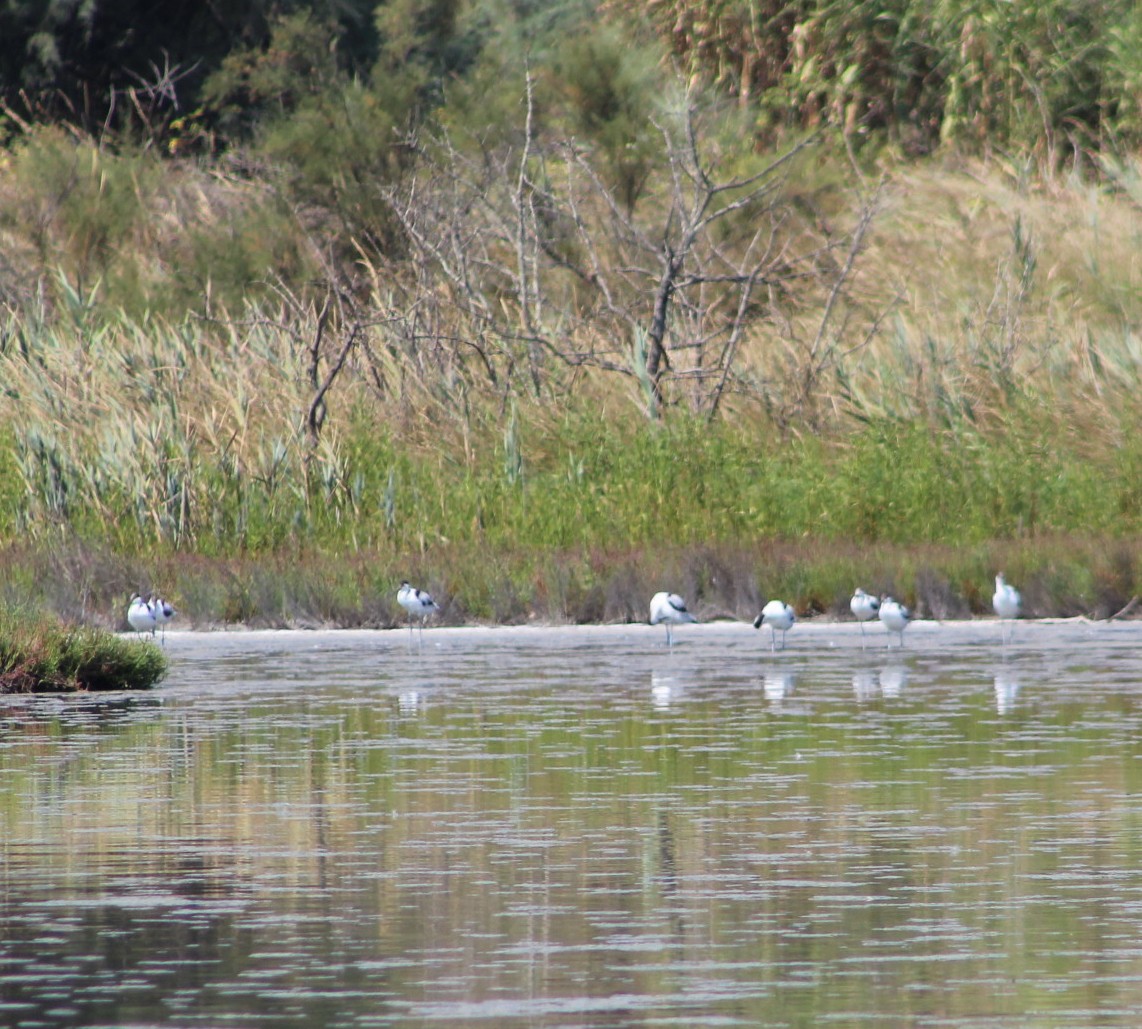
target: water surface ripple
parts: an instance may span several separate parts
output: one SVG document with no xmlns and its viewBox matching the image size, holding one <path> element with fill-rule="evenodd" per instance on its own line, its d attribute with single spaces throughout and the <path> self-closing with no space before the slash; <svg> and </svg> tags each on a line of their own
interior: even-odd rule
<svg viewBox="0 0 1142 1029">
<path fill-rule="evenodd" d="M 392 632 L 167 634 L 172 672 L 149 694 L 3 698 L 1 713 L 0 1023 L 12 1026 L 405 1026 L 512 1027 L 741 1026 L 1135 1026 L 1142 1007 L 1141 623 L 1020 623 L 1005 647 L 996 622 L 910 626 L 902 649 L 852 625 L 797 624 L 780 652 L 748 625 L 681 626 L 670 650 L 660 629 L 638 626 L 556 629 L 437 629 Z"/>
</svg>

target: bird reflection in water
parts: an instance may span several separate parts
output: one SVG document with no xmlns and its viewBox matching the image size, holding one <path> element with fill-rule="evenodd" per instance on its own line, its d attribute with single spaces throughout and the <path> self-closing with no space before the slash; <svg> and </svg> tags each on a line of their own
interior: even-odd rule
<svg viewBox="0 0 1142 1029">
<path fill-rule="evenodd" d="M 676 676 L 669 675 L 659 672 L 652 672 L 651 681 L 651 699 L 653 707 L 657 710 L 667 710 L 680 699 L 682 691 L 681 684 Z"/>
<path fill-rule="evenodd" d="M 795 675 L 790 672 L 767 672 L 763 680 L 763 689 L 766 699 L 774 706 L 778 706 L 793 693 L 795 685 Z"/>
<path fill-rule="evenodd" d="M 398 695 L 398 708 L 401 715 L 406 716 L 416 716 L 422 711 L 425 705 L 423 692 L 415 689 L 405 689 Z"/>
<path fill-rule="evenodd" d="M 1013 708 L 1020 686 L 1018 677 L 1009 669 L 1000 669 L 995 672 L 994 679 L 994 688 L 997 712 L 1001 716 L 1006 714 Z"/>
<path fill-rule="evenodd" d="M 880 697 L 891 699 L 898 698 L 907 684 L 909 675 L 908 667 L 900 664 L 892 664 L 884 667 L 877 672 L 867 669 L 857 670 L 852 677 L 852 687 L 854 696 L 858 703 L 868 703 Z"/>
<path fill-rule="evenodd" d="M 880 670 L 879 681 L 881 691 L 884 697 L 891 699 L 899 697 L 907 683 L 909 674 L 907 668 L 902 665 L 891 665 Z"/>
<path fill-rule="evenodd" d="M 875 699 L 879 693 L 879 684 L 876 674 L 870 670 L 861 670 L 853 673 L 852 680 L 852 687 L 854 695 L 858 703 L 865 703 Z"/>
</svg>

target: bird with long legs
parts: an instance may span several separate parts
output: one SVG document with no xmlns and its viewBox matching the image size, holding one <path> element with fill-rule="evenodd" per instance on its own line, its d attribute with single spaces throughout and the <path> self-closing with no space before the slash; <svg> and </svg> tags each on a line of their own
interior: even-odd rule
<svg viewBox="0 0 1142 1029">
<path fill-rule="evenodd" d="M 425 622 L 431 615 L 441 610 L 431 595 L 425 591 L 412 586 L 406 581 L 402 581 L 397 596 L 398 603 L 409 615 L 410 643 L 412 636 L 414 618 L 419 619 L 420 630 L 422 635 Z"/>
<path fill-rule="evenodd" d="M 156 597 L 151 602 L 152 610 L 155 618 L 156 624 L 160 631 L 160 638 L 165 646 L 165 633 L 166 625 L 171 622 L 177 613 L 173 606 L 169 602 L 164 599 Z"/>
<path fill-rule="evenodd" d="M 865 632 L 864 623 L 877 617 L 880 607 L 880 601 L 878 597 L 869 594 L 862 588 L 858 587 L 850 600 L 850 609 L 860 626 L 863 648 Z"/>
<path fill-rule="evenodd" d="M 890 634 L 898 633 L 900 641 L 900 646 L 903 647 L 903 634 L 913 616 L 908 608 L 895 600 L 890 596 L 886 596 L 881 601 L 879 609 L 879 618 Z M 889 646 L 891 641 L 889 636 Z"/>
<path fill-rule="evenodd" d="M 782 631 L 782 650 L 785 650 L 785 637 L 787 632 L 793 625 L 796 619 L 794 610 L 792 606 L 780 600 L 770 600 L 764 607 L 753 623 L 755 629 L 760 629 L 764 625 L 771 629 L 771 651 L 776 652 L 776 631 Z"/>
<path fill-rule="evenodd" d="M 1019 591 L 1005 581 L 1003 573 L 998 573 L 995 578 L 995 591 L 993 595 L 993 608 L 1001 623 L 1001 636 L 1004 644 L 1008 643 L 1013 635 L 1013 627 L 1012 622 L 1020 616 L 1021 610 L 1021 596 Z"/>
<path fill-rule="evenodd" d="M 662 591 L 655 594 L 651 600 L 649 610 L 649 621 L 651 625 L 664 624 L 665 628 L 668 647 L 673 647 L 672 625 L 692 623 L 697 621 L 696 617 L 688 611 L 685 600 L 678 594 Z"/>
</svg>

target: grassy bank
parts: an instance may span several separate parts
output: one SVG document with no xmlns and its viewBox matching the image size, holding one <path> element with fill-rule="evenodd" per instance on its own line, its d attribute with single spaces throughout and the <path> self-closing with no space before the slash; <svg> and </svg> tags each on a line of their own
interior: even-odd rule
<svg viewBox="0 0 1142 1029">
<path fill-rule="evenodd" d="M 0 693 L 99 691 L 150 688 L 166 673 L 166 656 L 150 642 L 127 640 L 99 628 L 68 626 L 49 616 L 23 614 L 13 610 L 0 611 Z"/>
<path fill-rule="evenodd" d="M 342 317 L 283 290 L 278 308 L 251 301 L 229 313 L 132 316 L 60 275 L 51 298 L 10 304 L 0 335 L 0 600 L 45 607 L 73 618 L 121 629 L 129 595 L 156 591 L 174 602 L 184 623 L 396 625 L 395 587 L 406 577 L 441 597 L 447 621 L 579 621 L 644 619 L 647 598 L 662 587 L 683 591 L 704 617 L 752 617 L 764 599 L 780 595 L 804 613 L 842 613 L 853 586 L 894 594 L 931 616 L 988 612 L 992 575 L 1001 569 L 1023 589 L 1029 615 L 1113 614 L 1142 590 L 1142 390 L 1142 287 L 1134 258 L 1142 226 L 1134 183 L 1027 182 L 1003 165 L 933 165 L 898 169 L 844 281 L 843 312 L 823 321 L 819 281 L 771 317 L 759 310 L 739 341 L 715 412 L 695 354 L 680 342 L 654 401 L 637 347 L 570 322 L 566 335 L 599 360 L 532 350 L 457 302 L 432 308 L 447 323 L 421 323 L 418 295 L 386 294 Z M 835 176 L 808 168 L 796 198 L 850 229 L 856 216 Z"/>
<path fill-rule="evenodd" d="M 1001 570 L 1024 591 L 1024 615 L 1107 617 L 1122 610 L 1141 589 L 1142 543 L 1135 537 L 1110 540 L 1091 536 L 1052 535 L 968 545 L 802 540 L 546 550 L 471 548 L 442 543 L 422 553 L 364 550 L 338 556 L 312 551 L 226 558 L 171 554 L 124 556 L 74 543 L 51 551 L 10 548 L 0 555 L 5 598 L 32 599 L 75 619 L 116 629 L 123 627 L 127 595 L 137 582 L 157 585 L 178 604 L 178 627 L 205 629 L 236 622 L 252 627 L 392 627 L 406 623 L 396 601 L 397 585 L 407 576 L 432 591 L 443 606 L 443 623 L 578 623 L 644 621 L 650 595 L 664 587 L 683 593 L 701 619 L 753 619 L 766 599 L 780 597 L 793 603 L 801 617 L 848 617 L 848 599 L 855 586 L 895 595 L 925 617 L 950 618 L 990 615 L 994 572 Z"/>
<path fill-rule="evenodd" d="M 599 394 L 554 415 L 539 405 L 520 405 L 500 421 L 485 408 L 463 425 L 441 419 L 427 438 L 415 417 L 410 428 L 363 405 L 348 411 L 316 456 L 298 439 L 249 446 L 245 460 L 232 449 L 205 447 L 188 420 L 184 439 L 142 436 L 123 449 L 107 448 L 114 431 L 136 432 L 154 423 L 137 416 L 100 427 L 96 419 L 44 444 L 43 427 L 12 424 L 0 436 L 0 520 L 8 540 L 0 552 L 0 598 L 120 629 L 130 593 L 156 591 L 174 601 L 184 623 L 391 625 L 401 620 L 394 593 L 402 578 L 413 580 L 447 602 L 447 621 L 581 621 L 642 619 L 648 597 L 664 586 L 685 593 L 704 616 L 752 617 L 765 599 L 780 595 L 804 614 L 843 613 L 853 586 L 895 594 L 928 615 L 949 617 L 989 611 L 990 579 L 1000 569 L 1024 589 L 1028 615 L 1112 614 L 1142 589 L 1142 438 L 1131 429 L 1132 409 L 1080 423 L 1025 392 L 1013 395 L 997 418 L 899 419 L 880 414 L 849 426 L 782 435 L 761 419 L 737 417 L 712 423 L 680 413 L 659 424 L 620 416 L 627 398 Z M 321 474 L 321 460 L 335 462 L 336 475 Z M 263 419 L 282 418 L 280 410 L 268 404 Z"/>
<path fill-rule="evenodd" d="M 122 629 L 128 596 L 155 591 L 174 601 L 184 625 L 399 624 L 395 588 L 405 577 L 433 591 L 445 603 L 447 620 L 578 622 L 644 619 L 647 599 L 661 587 L 684 592 L 703 616 L 752 617 L 767 597 L 786 598 L 801 614 L 844 614 L 852 587 L 892 593 L 930 616 L 953 617 L 990 611 L 990 579 L 999 569 L 1024 589 L 1027 614 L 1109 616 L 1142 590 L 1142 438 L 1133 430 L 1134 406 L 1014 389 L 1003 405 L 976 417 L 867 414 L 811 432 L 780 432 L 763 417 L 742 413 L 713 423 L 675 411 L 667 421 L 628 417 L 633 401 L 621 393 L 588 389 L 553 413 L 543 403 L 469 404 L 466 416 L 420 416 L 416 403 L 392 411 L 361 400 L 339 411 L 335 429 L 315 449 L 291 429 L 291 410 L 265 383 L 250 387 L 244 435 L 217 424 L 211 438 L 190 411 L 202 397 L 156 390 L 147 398 L 145 375 L 93 389 L 87 413 L 65 434 L 17 417 L 0 433 L 0 599 Z M 161 405 L 187 405 L 180 418 L 162 418 Z"/>
</svg>

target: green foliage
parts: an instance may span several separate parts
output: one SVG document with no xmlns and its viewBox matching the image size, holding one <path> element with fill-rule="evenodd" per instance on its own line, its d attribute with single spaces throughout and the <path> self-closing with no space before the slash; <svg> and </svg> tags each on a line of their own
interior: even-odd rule
<svg viewBox="0 0 1142 1029">
<path fill-rule="evenodd" d="M 653 119 L 661 104 L 663 80 L 656 66 L 658 55 L 653 49 L 631 47 L 630 40 L 607 26 L 594 26 L 570 38 L 555 54 L 549 74 L 554 103 L 566 110 L 572 137 L 589 142 L 597 152 L 607 182 L 627 209 L 631 210 L 644 191 L 652 168 L 661 160 L 662 136 Z"/>
<path fill-rule="evenodd" d="M 150 306 L 159 310 L 192 310 L 202 307 L 204 299 L 211 310 L 235 310 L 272 294 L 273 288 L 282 282 L 304 281 L 307 275 L 315 273 L 311 254 L 298 234 L 296 219 L 280 197 L 269 197 L 265 201 L 233 210 L 225 220 L 195 226 L 183 235 L 176 246 L 180 273 L 167 281 L 153 284 L 149 292 Z"/>
<path fill-rule="evenodd" d="M 463 611 L 520 620 L 539 602 L 567 615 L 635 612 L 644 555 L 672 545 L 671 570 L 701 591 L 732 581 L 741 600 L 755 571 L 716 555 L 766 547 L 767 575 L 813 610 L 828 609 L 862 568 L 846 547 L 969 548 L 968 558 L 902 558 L 886 576 L 915 591 L 943 576 L 948 594 L 966 597 L 991 562 L 987 547 L 1093 532 L 1117 538 L 1142 530 L 1138 395 L 1137 170 L 1124 157 L 1102 163 L 1106 186 L 1033 190 L 1035 158 L 1138 140 L 1139 14 L 1122 3 L 977 4 L 650 3 L 655 25 L 670 12 L 673 44 L 692 60 L 689 90 L 667 85 L 659 48 L 636 26 L 592 5 L 400 0 L 378 6 L 287 4 L 264 10 L 237 49 L 213 59 L 202 105 L 178 108 L 190 124 L 244 143 L 240 151 L 168 161 L 148 136 L 92 139 L 30 124 L 0 163 L 0 302 L 0 539 L 50 551 L 67 542 L 146 562 L 167 554 L 219 563 L 366 552 L 463 586 Z M 774 157 L 756 142 L 777 124 L 791 137 L 830 120 L 853 142 L 873 136 L 914 152 L 937 145 L 1017 149 L 1011 160 L 955 171 L 890 163 L 892 181 L 872 204 L 867 183 L 826 146 L 802 153 L 737 210 L 741 190 L 701 192 L 702 176 L 755 175 Z M 225 618 L 384 621 L 391 613 L 359 598 L 386 581 L 354 571 L 320 583 L 275 564 L 272 573 L 244 568 L 216 588 L 194 580 L 203 609 Z M 709 235 L 701 255 L 687 254 L 664 318 L 670 364 L 649 369 L 648 304 L 690 204 Z M 1056 574 L 1028 562 L 1052 598 L 1074 583 L 1083 597 L 1115 597 L 1134 577 L 1116 566 L 1082 578 L 1068 560 Z M 342 338 L 352 341 L 319 433 L 307 419 Z M 833 549 L 828 569 L 795 550 L 804 539 Z M 329 297 L 328 335 L 323 339 L 310 296 Z M 853 227 L 866 208 L 877 216 L 857 247 Z M 702 78 L 738 95 L 734 110 Z"/>
<path fill-rule="evenodd" d="M 1115 106 L 1106 90 L 1110 41 L 1137 30 L 1137 5 L 1110 0 L 1097 3 L 1056 0 L 1031 7 L 996 2 L 962 7 L 954 4 L 947 19 L 947 39 L 959 46 L 960 62 L 947 64 L 947 101 L 941 131 L 942 139 L 968 137 L 979 145 L 997 137 L 1031 149 L 1039 144 L 1047 157 L 1057 149 L 1098 147 L 1109 132 L 1116 135 L 1123 130 L 1136 139 L 1142 126 L 1137 120 L 1131 124 L 1117 116 L 1109 123 L 1105 118 L 1109 106 Z M 1138 56 L 1130 55 L 1127 66 L 1136 65 Z"/>
<path fill-rule="evenodd" d="M 0 96 L 18 126 L 42 120 L 62 122 L 103 142 L 137 139 L 150 148 L 174 149 L 192 142 L 209 153 L 217 111 L 203 112 L 203 84 L 219 77 L 206 93 L 217 98 L 219 81 L 238 85 L 245 77 L 268 92 L 273 74 L 266 69 L 281 58 L 280 44 L 295 42 L 306 22 L 332 26 L 340 45 L 337 57 L 348 68 L 365 69 L 375 57 L 377 40 L 370 21 L 376 0 L 225 0 L 207 5 L 191 4 L 165 9 L 161 16 L 132 0 L 63 0 L 48 5 L 17 0 L 0 7 Z M 304 87 L 303 76 L 314 69 L 304 64 L 295 67 L 285 90 Z M 252 54 L 273 50 L 275 42 L 280 49 L 247 77 Z M 203 118 L 193 133 L 187 133 L 187 113 L 196 111 Z M 224 111 L 227 130 L 243 121 L 230 119 L 233 109 Z M 250 92 L 251 104 L 266 96 Z"/>
<path fill-rule="evenodd" d="M 306 0 L 188 5 L 161 18 L 144 18 L 125 0 L 7 5 L 0 12 L 0 93 L 12 114 L 8 131 L 45 119 L 68 122 L 94 137 L 138 138 L 154 149 L 196 146 L 208 154 L 220 142 L 243 141 L 268 119 L 291 115 L 306 98 L 364 80 L 379 97 L 404 95 L 404 108 L 386 105 L 392 117 L 408 116 L 402 128 L 417 124 L 488 63 L 488 48 L 500 49 L 503 63 L 547 68 L 572 101 L 583 128 L 609 156 L 613 174 L 629 197 L 639 192 L 648 73 L 660 57 L 646 39 L 649 23 L 695 83 L 705 82 L 753 112 L 757 133 L 766 139 L 776 129 L 833 123 L 853 141 L 886 138 L 909 153 L 927 152 L 943 141 L 980 149 L 1019 148 L 1053 161 L 1073 152 L 1129 150 L 1142 136 L 1138 83 L 1142 78 L 1142 14 L 1130 0 L 1052 0 L 1034 5 L 972 0 L 859 0 L 650 0 L 644 5 L 599 4 L 581 0 L 542 4 L 484 0 Z"/>
<path fill-rule="evenodd" d="M 117 155 L 86 142 L 77 143 L 55 130 L 44 130 L 26 137 L 14 148 L 11 169 L 15 202 L 0 208 L 0 226 L 27 232 L 44 264 L 55 264 L 83 291 L 99 282 L 122 277 L 133 262 L 129 253 L 147 215 L 145 198 L 154 192 L 163 174 L 161 162 L 152 154 L 136 150 Z"/>
<path fill-rule="evenodd" d="M 85 627 L 70 628 L 47 616 L 32 615 L 7 608 L 0 613 L 0 693 L 53 692 L 85 690 L 149 689 L 162 678 L 167 668 L 166 656 L 152 643 L 124 639 L 104 630 Z"/>
<path fill-rule="evenodd" d="M 67 312 L 122 310 L 142 320 L 152 311 L 239 307 L 257 298 L 272 282 L 305 281 L 313 275 L 313 251 L 287 198 L 258 185 L 238 186 L 163 164 L 155 153 L 131 149 L 116 151 L 67 138 L 52 128 L 29 133 L 13 149 L 6 189 L 0 191 L 0 232 L 14 242 L 11 261 L 0 264 L 0 295 L 28 297 L 25 319 L 36 321 L 34 296 Z"/>
<path fill-rule="evenodd" d="M 232 135 L 243 135 L 266 119 L 280 116 L 296 109 L 307 96 L 318 95 L 340 82 L 340 73 L 334 45 L 339 27 L 331 20 L 320 19 L 310 9 L 277 16 L 271 24 L 268 43 L 232 50 L 203 85 L 202 101 L 218 120 L 220 128 Z"/>
<path fill-rule="evenodd" d="M 14 537 L 18 527 L 17 513 L 20 509 L 23 497 L 24 485 L 16 458 L 16 437 L 11 424 L 0 426 L 0 539 L 10 539 Z"/>
<path fill-rule="evenodd" d="M 548 549 L 737 543 L 747 538 L 955 543 L 1084 531 L 1118 534 L 1142 531 L 1142 512 L 1131 470 L 1142 464 L 1134 433 L 1124 432 L 1118 446 L 1093 448 L 1040 400 L 1011 395 L 999 420 L 866 418 L 862 429 L 824 436 L 782 437 L 758 417 L 713 423 L 676 411 L 659 424 L 612 417 L 592 397 L 566 398 L 554 422 L 541 404 L 515 400 L 501 418 L 480 416 L 468 422 L 465 460 L 445 440 L 415 443 L 361 399 L 341 408 L 339 429 L 314 448 L 299 431 L 308 403 L 308 380 L 291 336 L 266 324 L 244 334 L 239 348 L 163 322 L 92 326 L 83 314 L 72 329 L 21 326 L 18 344 L 0 353 L 0 367 L 10 388 L 0 523 L 42 542 L 61 529 L 125 552 L 168 546 L 205 554 L 271 554 L 296 545 L 419 553 L 441 544 Z M 87 392 L 63 393 L 56 382 L 88 383 Z M 70 411 L 67 433 L 52 428 L 61 410 Z"/>
<path fill-rule="evenodd" d="M 1066 153 L 1142 139 L 1142 120 L 1132 87 L 1139 79 L 1139 10 L 1127 0 L 1057 0 L 1037 5 L 949 0 L 934 4 L 903 0 L 851 3 L 840 0 L 801 0 L 792 4 L 738 0 L 651 0 L 650 19 L 689 63 L 692 71 L 730 93 L 756 103 L 761 126 L 812 125 L 825 119 L 842 128 L 851 140 L 886 136 L 912 153 L 926 152 L 944 140 L 983 150 L 997 145 L 1037 151 L 1040 157 L 1056 160 Z"/>
<path fill-rule="evenodd" d="M 387 85 L 398 77 L 416 102 L 410 111 L 412 123 L 419 121 L 426 111 L 443 101 L 445 84 L 449 79 L 462 77 L 478 56 L 484 34 L 483 27 L 467 15 L 472 6 L 464 0 L 390 0 L 376 7 L 375 21 L 380 41 L 378 59 L 372 73 L 374 83 Z"/>
<path fill-rule="evenodd" d="M 382 193 L 400 171 L 402 147 L 399 120 L 403 111 L 401 89 L 384 98 L 355 81 L 335 90 L 306 98 L 290 116 L 269 122 L 261 138 L 260 151 L 277 168 L 286 194 L 297 205 L 319 205 L 341 228 L 340 237 L 346 247 L 350 238 L 372 243 L 380 253 L 392 256 L 400 236 Z"/>
</svg>

